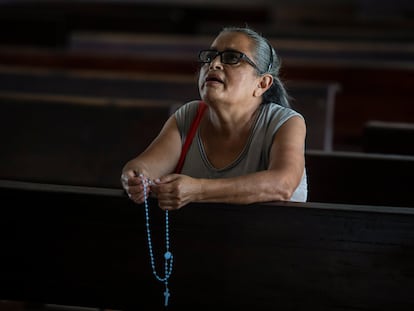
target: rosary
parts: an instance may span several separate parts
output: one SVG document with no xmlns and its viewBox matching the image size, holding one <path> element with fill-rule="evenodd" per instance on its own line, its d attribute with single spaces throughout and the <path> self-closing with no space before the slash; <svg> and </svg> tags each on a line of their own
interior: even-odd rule
<svg viewBox="0 0 414 311">
<path fill-rule="evenodd" d="M 157 273 L 155 267 L 155 261 L 154 257 L 151 237 L 151 233 L 149 221 L 149 206 L 147 198 L 147 181 L 149 185 L 151 183 L 150 179 L 149 181 L 142 180 L 144 191 L 144 200 L 145 210 L 146 226 L 147 238 L 151 265 L 153 273 L 156 279 L 161 282 L 164 282 L 165 287 L 164 296 L 164 306 L 167 307 L 170 294 L 168 286 L 168 280 L 172 272 L 173 260 L 173 256 L 169 249 L 169 225 L 168 210 L 165 211 L 165 236 L 166 250 L 164 254 L 165 263 L 164 264 L 164 277 L 160 277 Z"/>
</svg>

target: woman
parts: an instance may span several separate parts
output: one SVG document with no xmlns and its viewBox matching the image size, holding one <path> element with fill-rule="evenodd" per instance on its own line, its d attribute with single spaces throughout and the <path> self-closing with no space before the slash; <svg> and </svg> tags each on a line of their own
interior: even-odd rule
<svg viewBox="0 0 414 311">
<path fill-rule="evenodd" d="M 178 209 L 191 202 L 216 202 L 240 204 L 286 200 L 299 201 L 307 201 L 307 186 L 304 153 L 306 127 L 303 116 L 289 108 L 286 92 L 278 77 L 280 62 L 274 50 L 266 39 L 251 29 L 230 27 L 222 30 L 212 44 L 209 50 L 201 51 L 199 57 L 201 64 L 198 83 L 201 100 L 207 107 L 200 119 L 195 136 L 189 148 L 180 174 L 173 173 L 179 160 L 183 144 L 192 122 L 196 115 L 200 101 L 192 101 L 179 108 L 167 121 L 157 137 L 143 153 L 126 163 L 122 171 L 121 182 L 131 200 L 139 204 L 144 203 L 144 186 L 157 197 L 160 208 L 164 210 Z"/>
</svg>

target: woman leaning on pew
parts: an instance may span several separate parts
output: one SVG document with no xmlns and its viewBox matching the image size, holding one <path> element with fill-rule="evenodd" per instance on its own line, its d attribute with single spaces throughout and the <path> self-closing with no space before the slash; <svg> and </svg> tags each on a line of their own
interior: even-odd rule
<svg viewBox="0 0 414 311">
<path fill-rule="evenodd" d="M 138 204 L 144 203 L 144 185 L 146 196 L 150 193 L 157 198 L 160 208 L 164 210 L 178 209 L 191 202 L 215 202 L 241 204 L 286 200 L 305 202 L 307 198 L 307 180 L 304 154 L 305 146 L 306 126 L 302 115 L 290 108 L 286 91 L 279 78 L 280 60 L 268 40 L 250 28 L 227 27 L 222 30 L 215 39 L 209 49 L 201 51 L 199 55 L 200 66 L 198 84 L 201 100 L 194 100 L 183 105 L 168 119 L 159 134 L 144 152 L 126 163 L 122 171 L 121 179 L 122 185 L 131 200 Z M 186 141 L 190 136 L 194 133 L 192 141 Z M 187 143 L 189 147 L 187 151 L 183 148 Z"/>
</svg>

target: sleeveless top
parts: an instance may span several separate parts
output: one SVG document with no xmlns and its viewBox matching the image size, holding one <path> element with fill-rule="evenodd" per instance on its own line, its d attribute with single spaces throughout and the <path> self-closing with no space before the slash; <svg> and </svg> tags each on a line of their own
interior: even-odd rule
<svg viewBox="0 0 414 311">
<path fill-rule="evenodd" d="M 269 156 L 274 136 L 278 129 L 290 118 L 294 116 L 304 117 L 302 115 L 290 108 L 284 107 L 274 103 L 261 105 L 255 123 L 244 148 L 235 161 L 223 168 L 218 169 L 212 166 L 205 153 L 199 130 L 199 127 L 188 150 L 181 173 L 196 178 L 208 178 L 212 179 L 219 178 L 234 177 L 267 169 L 269 162 Z M 174 114 L 183 144 L 185 139 L 198 108 L 199 101 L 193 101 L 185 104 L 177 109 Z M 307 200 L 307 177 L 305 168 L 302 177 L 301 182 L 291 197 L 291 201 L 304 202 Z"/>
</svg>

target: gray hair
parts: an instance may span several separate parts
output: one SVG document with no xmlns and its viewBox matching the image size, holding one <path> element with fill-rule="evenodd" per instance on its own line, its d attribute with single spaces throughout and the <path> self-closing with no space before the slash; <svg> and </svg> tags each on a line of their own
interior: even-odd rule
<svg viewBox="0 0 414 311">
<path fill-rule="evenodd" d="M 273 78 L 273 84 L 263 95 L 263 104 L 276 103 L 286 107 L 290 107 L 288 94 L 279 76 L 279 72 L 281 65 L 281 61 L 269 41 L 257 32 L 250 28 L 246 27 L 226 27 L 222 29 L 220 33 L 227 32 L 238 32 L 244 34 L 251 39 L 255 46 L 254 57 L 253 55 L 256 64 L 259 69 L 259 74 L 271 74 Z"/>
</svg>

